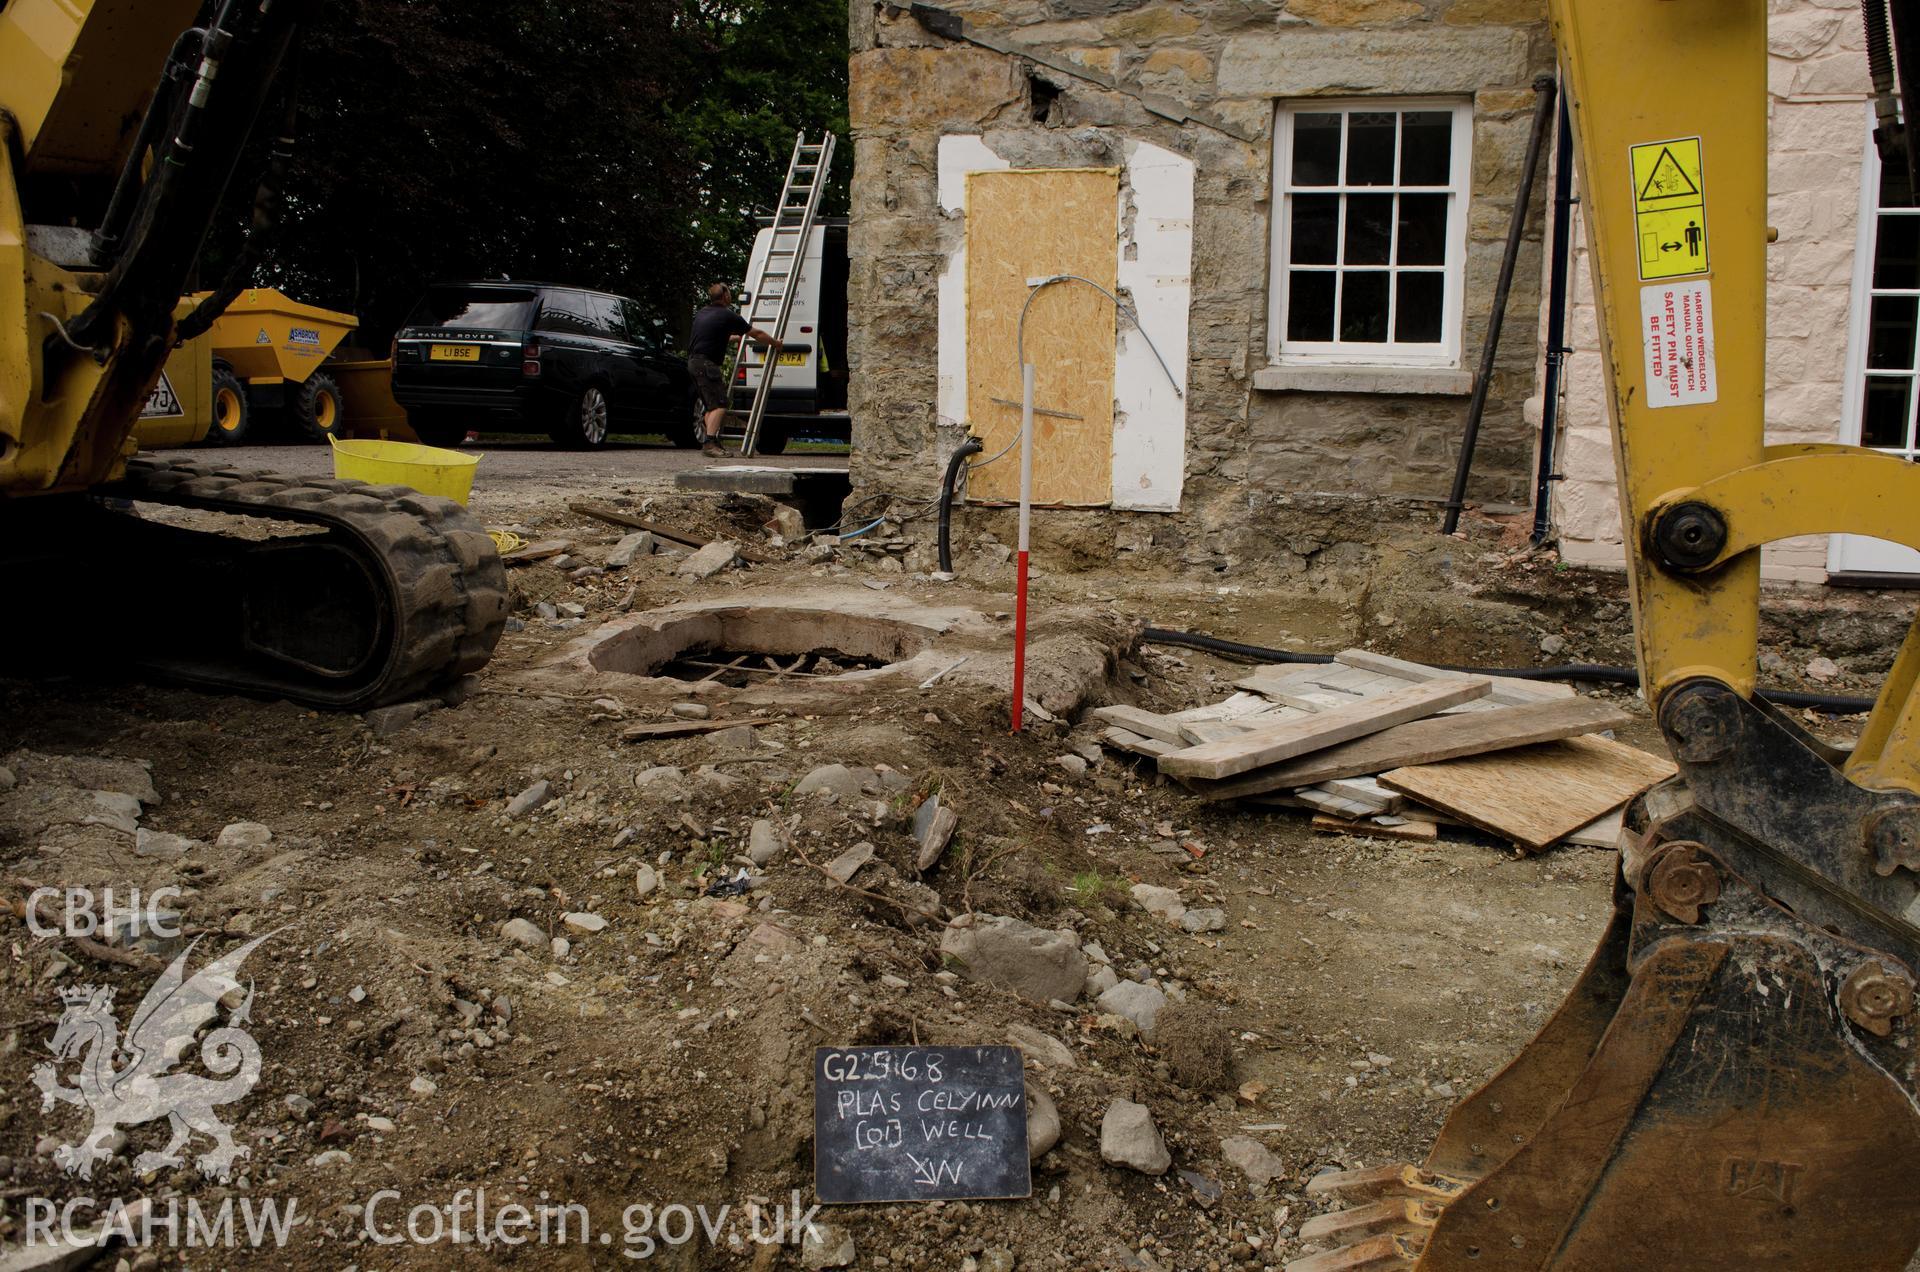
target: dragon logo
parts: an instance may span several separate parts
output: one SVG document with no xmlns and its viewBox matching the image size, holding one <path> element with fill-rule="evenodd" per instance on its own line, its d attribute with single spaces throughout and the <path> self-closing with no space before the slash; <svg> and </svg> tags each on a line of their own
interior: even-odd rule
<svg viewBox="0 0 1920 1272">
<path fill-rule="evenodd" d="M 271 933 L 251 941 L 188 977 L 185 969 L 197 940 L 172 962 L 135 1010 L 124 1040 L 120 1036 L 111 987 L 81 986 L 61 991 L 65 1008 L 49 1047 L 56 1060 L 36 1066 L 31 1078 L 42 1094 L 42 1111 L 51 1111 L 57 1102 L 86 1107 L 94 1122 L 82 1140 L 60 1146 L 54 1159 L 68 1174 L 90 1179 L 95 1164 L 113 1155 L 106 1143 L 118 1127 L 168 1119 L 173 1137 L 162 1151 L 140 1153 L 133 1166 L 139 1174 L 184 1164 L 180 1151 L 195 1132 L 212 1139 L 215 1146 L 195 1159 L 207 1178 L 228 1181 L 234 1161 L 251 1151 L 233 1141 L 231 1127 L 214 1114 L 213 1108 L 240 1100 L 259 1082 L 262 1066 L 258 1044 L 241 1026 L 249 1021 L 254 994 L 249 981 L 237 1006 L 229 1006 L 227 1022 L 199 1039 L 199 1058 L 220 1080 L 173 1072 L 204 1027 L 243 989 L 236 976 L 244 961 Z M 58 1066 L 78 1059 L 77 1086 L 62 1086 Z"/>
</svg>

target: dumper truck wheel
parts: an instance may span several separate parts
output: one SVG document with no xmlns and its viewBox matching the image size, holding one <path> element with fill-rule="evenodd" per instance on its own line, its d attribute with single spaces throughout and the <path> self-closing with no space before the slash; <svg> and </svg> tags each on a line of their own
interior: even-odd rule
<svg viewBox="0 0 1920 1272">
<path fill-rule="evenodd" d="M 247 440 L 252 424 L 251 410 L 246 388 L 232 371 L 222 366 L 214 366 L 211 378 L 212 400 L 212 420 L 207 439 L 214 444 L 229 445 L 240 444 Z"/>
<path fill-rule="evenodd" d="M 343 435 L 344 404 L 338 384 L 327 374 L 316 372 L 303 383 L 295 387 L 290 405 L 293 419 L 308 440 L 323 442 Z"/>
</svg>

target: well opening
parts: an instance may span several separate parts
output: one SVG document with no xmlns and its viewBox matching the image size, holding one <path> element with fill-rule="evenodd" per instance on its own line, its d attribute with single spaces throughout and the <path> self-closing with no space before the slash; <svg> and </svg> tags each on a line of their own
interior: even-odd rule
<svg viewBox="0 0 1920 1272">
<path fill-rule="evenodd" d="M 811 609 L 751 606 L 693 612 L 658 624 L 642 623 L 611 634 L 592 648 L 588 662 L 597 671 L 698 681 L 709 680 L 734 687 L 784 680 L 818 679 L 888 665 L 911 657 L 927 648 L 938 633 L 935 629 L 897 620 Z"/>
</svg>

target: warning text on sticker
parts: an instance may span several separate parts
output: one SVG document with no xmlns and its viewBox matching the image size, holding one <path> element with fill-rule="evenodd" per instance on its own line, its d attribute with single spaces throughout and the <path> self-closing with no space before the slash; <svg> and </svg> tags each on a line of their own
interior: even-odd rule
<svg viewBox="0 0 1920 1272">
<path fill-rule="evenodd" d="M 1646 404 L 1650 408 L 1710 403 L 1718 399 L 1710 286 L 1706 281 L 1642 287 L 1642 320 L 1647 385 Z"/>
</svg>

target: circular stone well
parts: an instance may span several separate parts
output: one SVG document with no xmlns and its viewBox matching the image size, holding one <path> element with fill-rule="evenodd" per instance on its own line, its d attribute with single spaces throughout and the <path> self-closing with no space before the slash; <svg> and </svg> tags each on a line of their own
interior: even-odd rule
<svg viewBox="0 0 1920 1272">
<path fill-rule="evenodd" d="M 602 626 L 569 645 L 555 663 L 581 671 L 652 677 L 674 675 L 676 661 L 723 653 L 728 660 L 740 654 L 763 655 L 789 665 L 810 654 L 863 668 L 844 675 L 864 678 L 885 674 L 898 664 L 911 662 L 947 638 L 972 637 L 968 645 L 997 634 L 985 617 L 972 610 L 926 606 L 876 595 L 833 589 L 797 594 L 769 594 L 750 601 L 686 603 L 638 614 Z M 806 677 L 815 683 L 846 678 L 827 675 Z"/>
</svg>

